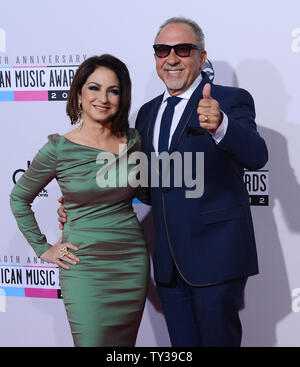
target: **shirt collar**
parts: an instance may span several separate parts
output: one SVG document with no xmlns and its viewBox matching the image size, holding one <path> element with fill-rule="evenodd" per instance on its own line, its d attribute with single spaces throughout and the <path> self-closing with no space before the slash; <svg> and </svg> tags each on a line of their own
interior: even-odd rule
<svg viewBox="0 0 300 367">
<path fill-rule="evenodd" d="M 189 100 L 191 96 L 195 90 L 201 82 L 202 81 L 202 77 L 201 72 L 196 79 L 194 81 L 189 88 L 179 95 L 177 96 L 183 99 Z M 167 98 L 171 97 L 171 96 L 166 88 L 165 90 L 162 103 L 166 102 Z"/>
</svg>

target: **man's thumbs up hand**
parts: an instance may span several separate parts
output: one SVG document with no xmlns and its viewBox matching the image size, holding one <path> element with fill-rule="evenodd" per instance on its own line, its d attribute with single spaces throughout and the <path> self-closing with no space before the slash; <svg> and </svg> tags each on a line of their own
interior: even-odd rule
<svg viewBox="0 0 300 367">
<path fill-rule="evenodd" d="M 203 98 L 199 102 L 197 110 L 199 117 L 200 126 L 204 129 L 211 133 L 215 132 L 221 123 L 223 119 L 223 115 L 220 110 L 218 101 L 217 101 L 211 97 L 211 83 L 206 83 L 203 89 L 202 94 Z"/>
<path fill-rule="evenodd" d="M 203 89 L 202 94 L 204 99 L 211 99 L 211 85 L 210 83 L 206 83 Z"/>
</svg>

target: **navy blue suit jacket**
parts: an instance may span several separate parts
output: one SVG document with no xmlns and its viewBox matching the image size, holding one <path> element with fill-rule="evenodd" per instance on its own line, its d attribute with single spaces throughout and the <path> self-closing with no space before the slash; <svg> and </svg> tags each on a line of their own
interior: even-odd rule
<svg viewBox="0 0 300 367">
<path fill-rule="evenodd" d="M 155 228 L 154 271 L 155 281 L 168 284 L 171 280 L 175 264 L 180 274 L 189 284 L 197 286 L 216 283 L 237 278 L 250 276 L 258 273 L 256 246 L 248 196 L 243 180 L 244 168 L 254 170 L 262 168 L 268 160 L 268 152 L 264 141 L 257 132 L 255 121 L 255 110 L 252 96 L 244 89 L 212 85 L 211 96 L 219 102 L 220 108 L 228 117 L 228 129 L 220 143 L 216 144 L 211 135 L 200 127 L 196 109 L 199 101 L 202 97 L 203 86 L 211 80 L 202 72 L 203 79 L 189 100 L 173 136 L 168 153 L 177 152 L 192 152 L 193 162 L 191 169 L 194 175 L 196 174 L 196 152 L 204 152 L 204 191 L 200 198 L 186 198 L 186 190 L 194 190 L 184 185 L 184 179 L 182 187 L 174 187 L 171 170 L 170 188 L 151 187 L 152 208 Z M 136 127 L 142 136 L 143 151 L 149 156 L 155 151 L 152 144 L 154 124 L 163 95 L 160 95 L 142 106 L 137 116 Z M 185 163 L 183 159 L 183 172 Z"/>
</svg>

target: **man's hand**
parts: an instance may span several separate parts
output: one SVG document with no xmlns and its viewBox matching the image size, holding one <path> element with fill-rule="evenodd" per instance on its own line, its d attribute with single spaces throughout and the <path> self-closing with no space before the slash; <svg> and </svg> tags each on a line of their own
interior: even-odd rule
<svg viewBox="0 0 300 367">
<path fill-rule="evenodd" d="M 68 222 L 67 221 L 67 215 L 64 210 L 64 201 L 63 197 L 60 197 L 58 200 L 59 203 L 61 203 L 60 207 L 58 208 L 57 212 L 59 216 L 58 220 L 60 223 L 59 222 L 59 227 L 62 231 L 64 228 L 64 223 Z"/>
<path fill-rule="evenodd" d="M 211 97 L 211 85 L 208 83 L 206 83 L 203 89 L 203 98 L 199 102 L 197 110 L 199 117 L 200 126 L 204 129 L 213 134 L 217 129 L 222 122 L 223 118 L 223 114 L 220 110 L 218 101 L 217 101 Z"/>
</svg>

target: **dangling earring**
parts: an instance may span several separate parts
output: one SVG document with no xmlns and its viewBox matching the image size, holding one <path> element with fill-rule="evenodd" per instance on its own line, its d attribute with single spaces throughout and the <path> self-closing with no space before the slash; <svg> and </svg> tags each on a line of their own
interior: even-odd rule
<svg viewBox="0 0 300 367">
<path fill-rule="evenodd" d="M 77 114 L 77 118 L 73 123 L 79 126 L 77 127 L 79 127 L 83 124 L 82 109 L 82 105 L 80 102 L 78 105 Z"/>
</svg>

